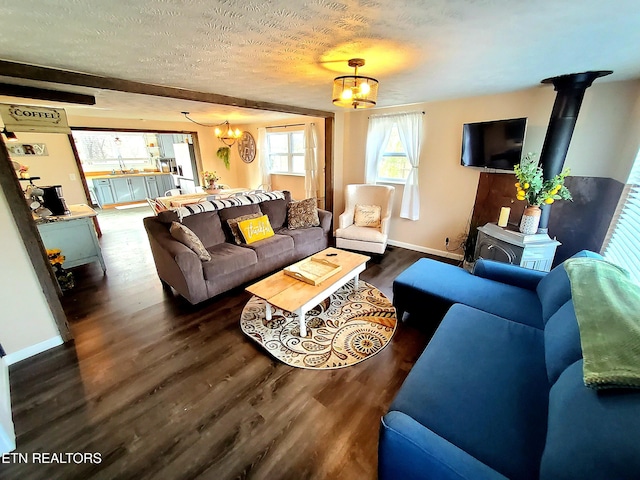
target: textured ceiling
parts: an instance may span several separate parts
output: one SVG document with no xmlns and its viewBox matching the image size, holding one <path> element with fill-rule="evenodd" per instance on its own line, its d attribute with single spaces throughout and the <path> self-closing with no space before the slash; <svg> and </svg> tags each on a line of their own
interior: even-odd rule
<svg viewBox="0 0 640 480">
<path fill-rule="evenodd" d="M 379 107 L 510 91 L 535 86 L 545 77 L 588 70 L 612 69 L 614 74 L 600 81 L 613 81 L 640 77 L 640 10 L 637 0 L 604 1 L 600 0 L 333 0 L 285 1 L 212 0 L 1 0 L 0 5 L 0 55 L 2 59 L 250 99 L 323 110 L 337 110 L 330 102 L 332 78 L 351 71 L 345 62 L 352 57 L 365 57 L 367 64 L 359 72 L 380 79 Z M 126 116 L 161 115 L 162 109 L 175 107 L 174 101 L 151 101 L 98 91 L 98 106 L 105 112 L 127 111 Z M 230 107 L 223 115 L 239 111 Z M 202 107 L 212 116 L 214 109 Z"/>
</svg>

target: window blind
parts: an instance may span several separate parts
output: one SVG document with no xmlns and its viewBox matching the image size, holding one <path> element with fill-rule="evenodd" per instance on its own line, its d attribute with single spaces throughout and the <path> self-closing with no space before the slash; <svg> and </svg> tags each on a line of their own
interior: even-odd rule
<svg viewBox="0 0 640 480">
<path fill-rule="evenodd" d="M 622 196 L 605 242 L 605 246 L 603 250 L 603 256 L 608 260 L 628 270 L 636 283 L 640 285 L 640 152 L 635 160 Z"/>
</svg>

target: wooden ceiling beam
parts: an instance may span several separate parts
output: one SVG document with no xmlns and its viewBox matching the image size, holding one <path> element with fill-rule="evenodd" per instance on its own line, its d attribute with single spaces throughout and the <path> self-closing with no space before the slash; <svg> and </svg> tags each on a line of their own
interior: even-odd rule
<svg viewBox="0 0 640 480">
<path fill-rule="evenodd" d="M 4 95 L 17 97 L 44 100 L 87 105 L 95 105 L 96 101 L 94 96 L 70 92 L 61 91 L 28 86 L 17 85 L 4 83 L 0 83 L 0 95 Z"/>
<path fill-rule="evenodd" d="M 0 59 L 0 75 L 10 77 L 41 81 L 60 84 L 78 86 L 147 95 L 186 100 L 245 108 L 324 118 L 334 118 L 333 112 L 251 100 L 223 95 L 139 82 L 51 68 L 8 61 Z"/>
</svg>

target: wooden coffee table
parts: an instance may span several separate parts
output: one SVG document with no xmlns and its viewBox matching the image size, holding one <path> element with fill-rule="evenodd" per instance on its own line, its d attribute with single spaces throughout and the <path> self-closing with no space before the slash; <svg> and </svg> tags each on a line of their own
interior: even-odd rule
<svg viewBox="0 0 640 480">
<path fill-rule="evenodd" d="M 265 301 L 265 316 L 267 320 L 271 319 L 272 312 L 271 305 L 296 314 L 300 323 L 300 337 L 307 337 L 305 314 L 351 280 L 354 279 L 354 288 L 358 288 L 359 274 L 366 269 L 366 263 L 371 257 L 334 248 L 329 248 L 311 256 L 317 258 L 326 259 L 341 266 L 342 270 L 328 278 L 316 286 L 309 284 L 286 275 L 280 271 L 246 288 L 247 291 L 259 297 Z M 326 254 L 337 254 L 330 257 Z"/>
</svg>

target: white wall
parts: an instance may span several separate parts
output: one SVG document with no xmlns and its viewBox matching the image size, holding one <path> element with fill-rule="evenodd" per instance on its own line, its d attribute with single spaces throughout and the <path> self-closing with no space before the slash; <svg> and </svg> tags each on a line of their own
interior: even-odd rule
<svg viewBox="0 0 640 480">
<path fill-rule="evenodd" d="M 529 117 L 524 150 L 540 154 L 555 96 L 552 86 L 540 86 L 529 90 L 502 94 L 419 104 L 375 110 L 376 114 L 410 111 L 425 111 L 424 126 L 424 139 L 419 172 L 419 181 L 421 193 L 420 219 L 414 222 L 398 217 L 403 190 L 403 185 L 396 185 L 395 205 L 390 234 L 391 240 L 417 246 L 430 251 L 443 251 L 446 236 L 453 242 L 466 231 L 474 203 L 480 170 L 460 166 L 462 127 L 464 123 L 520 117 Z M 636 107 L 640 90 L 640 81 L 616 82 L 601 84 L 596 83 L 586 92 L 565 165 L 571 169 L 572 175 L 610 177 L 624 182 L 633 161 L 628 143 L 632 140 L 638 145 L 637 131 L 629 131 L 633 118 L 640 119 L 640 106 Z M 336 173 L 335 215 L 342 212 L 344 205 L 341 194 L 346 184 L 364 182 L 364 163 L 369 110 L 345 113 L 342 170 L 342 183 Z"/>
<path fill-rule="evenodd" d="M 2 273 L 0 277 L 0 303 L 2 310 L 0 317 L 0 342 L 8 355 L 10 355 L 38 344 L 52 340 L 59 336 L 59 332 L 23 243 L 16 226 L 3 192 L 0 196 L 0 227 L 2 231 L 0 238 L 0 249 L 3 253 Z"/>
<path fill-rule="evenodd" d="M 567 157 L 566 166 L 571 167 L 571 175 L 612 178 L 625 183 L 634 160 L 640 140 L 638 128 L 632 124 L 640 113 L 638 110 L 640 97 L 640 81 L 613 82 L 597 84 L 597 80 L 586 92 Z"/>
</svg>

